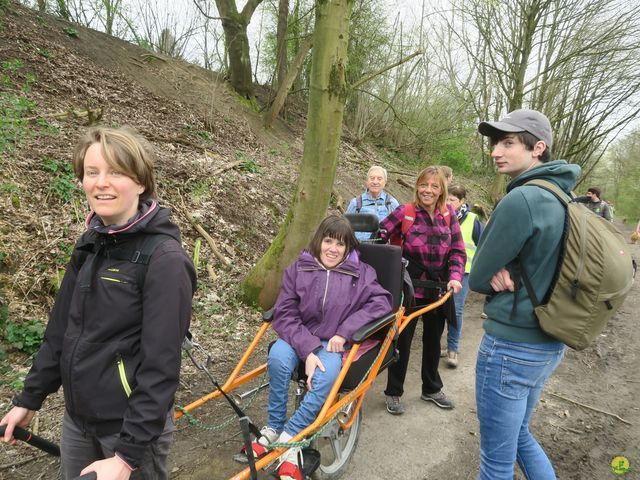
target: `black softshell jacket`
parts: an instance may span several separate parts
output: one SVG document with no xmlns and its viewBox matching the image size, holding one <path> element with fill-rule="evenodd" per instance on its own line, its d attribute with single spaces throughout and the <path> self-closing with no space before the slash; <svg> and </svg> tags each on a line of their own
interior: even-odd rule
<svg viewBox="0 0 640 480">
<path fill-rule="evenodd" d="M 181 246 L 179 228 L 169 220 L 170 210 L 158 207 L 154 202 L 142 217 L 118 231 L 99 233 L 95 230 L 95 217 L 89 224 L 89 230 L 79 239 L 67 269 L 46 329 L 44 342 L 25 381 L 24 390 L 16 399 L 21 405 L 34 410 L 39 409 L 46 396 L 63 386 L 66 408 L 78 426 L 90 434 L 120 433 L 120 440 L 115 450 L 134 467 L 138 465 L 150 443 L 161 434 L 178 385 L 181 355 L 181 344 L 190 322 L 192 299 L 196 284 L 195 270 L 191 261 Z M 141 235 L 151 235 L 161 233 L 173 237 L 156 246 L 150 260 L 141 293 L 136 282 L 135 272 L 139 267 L 129 261 L 108 259 L 108 249 L 125 246 Z M 90 284 L 81 285 L 79 278 L 90 278 Z M 97 255 L 84 253 L 98 251 Z M 127 377 L 122 379 L 122 369 Z"/>
</svg>

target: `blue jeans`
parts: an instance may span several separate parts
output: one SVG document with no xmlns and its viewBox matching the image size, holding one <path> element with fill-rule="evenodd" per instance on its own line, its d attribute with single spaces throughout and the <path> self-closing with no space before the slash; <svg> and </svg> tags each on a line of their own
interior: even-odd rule
<svg viewBox="0 0 640 480">
<path fill-rule="evenodd" d="M 459 350 L 459 344 L 463 322 L 463 313 L 465 301 L 469 292 L 469 274 L 465 273 L 462 280 L 462 287 L 460 291 L 454 295 L 455 310 L 457 322 L 457 327 L 452 325 L 451 323 L 448 323 L 447 328 L 448 332 L 447 335 L 447 346 L 449 351 L 458 352 Z"/>
<path fill-rule="evenodd" d="M 526 478 L 533 480 L 551 480 L 556 478 L 553 468 L 547 456 L 529 430 L 529 420 L 546 381 L 562 360 L 565 348 L 561 342 L 534 344 L 508 341 L 485 334 L 480 344 L 476 367 L 476 393 L 477 413 L 480 425 L 480 480 L 513 480 L 515 462 L 517 461 Z"/>
<path fill-rule="evenodd" d="M 308 426 L 315 420 L 339 374 L 342 364 L 342 353 L 328 352 L 326 348 L 327 342 L 323 341 L 323 349 L 317 354 L 325 368 L 325 373 L 317 368 L 312 380 L 312 389 L 306 393 L 299 407 L 285 425 L 289 386 L 293 374 L 301 360 L 291 346 L 282 339 L 278 339 L 271 348 L 268 357 L 269 388 L 268 411 L 268 421 L 267 425 L 279 433 L 284 430 L 290 435 L 294 436 Z"/>
</svg>

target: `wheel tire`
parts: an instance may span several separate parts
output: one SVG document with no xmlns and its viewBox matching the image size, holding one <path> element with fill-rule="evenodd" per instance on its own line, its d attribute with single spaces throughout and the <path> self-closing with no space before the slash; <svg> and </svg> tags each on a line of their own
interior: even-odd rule
<svg viewBox="0 0 640 480">
<path fill-rule="evenodd" d="M 362 409 L 359 409 L 351 426 L 348 430 L 344 431 L 341 430 L 337 437 L 333 436 L 331 438 L 321 437 L 316 438 L 311 446 L 319 451 L 321 455 L 321 462 L 319 467 L 312 475 L 312 480 L 334 480 L 340 477 L 346 472 L 351 457 L 355 452 L 358 442 L 362 416 Z M 332 422 L 338 422 L 335 418 Z M 350 405 L 354 406 L 355 402 Z"/>
</svg>

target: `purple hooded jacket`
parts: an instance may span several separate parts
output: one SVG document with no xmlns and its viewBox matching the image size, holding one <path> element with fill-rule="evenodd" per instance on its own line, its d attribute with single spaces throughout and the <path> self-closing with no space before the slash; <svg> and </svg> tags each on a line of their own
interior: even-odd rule
<svg viewBox="0 0 640 480">
<path fill-rule="evenodd" d="M 367 264 L 360 261 L 358 252 L 354 249 L 344 262 L 329 271 L 307 251 L 303 251 L 295 262 L 286 269 L 283 276 L 283 284 L 275 305 L 272 326 L 281 339 L 285 341 L 294 348 L 298 356 L 303 360 L 312 352 L 322 346 L 321 341 L 329 339 L 337 334 L 343 337 L 350 342 L 354 333 L 362 326 L 391 312 L 392 295 L 378 283 L 375 270 Z"/>
</svg>

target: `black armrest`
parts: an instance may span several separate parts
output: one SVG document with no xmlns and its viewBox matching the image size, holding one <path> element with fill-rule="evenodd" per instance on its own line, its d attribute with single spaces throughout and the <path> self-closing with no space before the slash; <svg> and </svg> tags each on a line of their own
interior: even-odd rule
<svg viewBox="0 0 640 480">
<path fill-rule="evenodd" d="M 272 308 L 268 310 L 264 312 L 263 312 L 262 316 L 264 321 L 269 322 L 271 322 L 273 318 L 273 312 L 274 312 L 273 308 Z"/>
<path fill-rule="evenodd" d="M 383 317 L 373 321 L 363 326 L 354 333 L 352 341 L 355 345 L 361 343 L 375 333 L 392 323 L 395 318 L 395 312 L 393 312 Z"/>
</svg>

